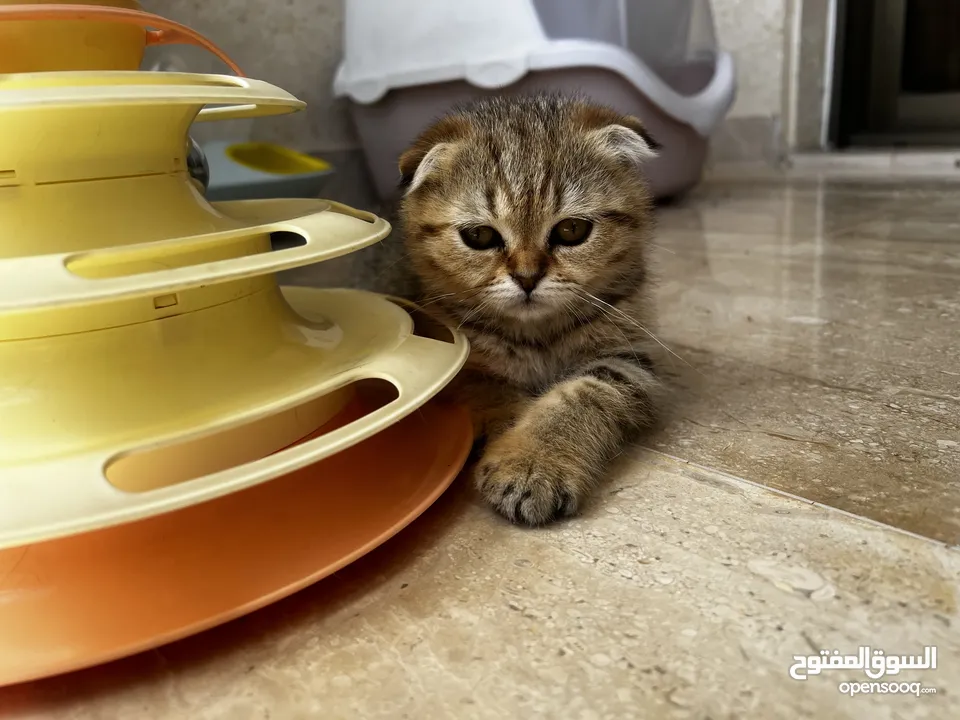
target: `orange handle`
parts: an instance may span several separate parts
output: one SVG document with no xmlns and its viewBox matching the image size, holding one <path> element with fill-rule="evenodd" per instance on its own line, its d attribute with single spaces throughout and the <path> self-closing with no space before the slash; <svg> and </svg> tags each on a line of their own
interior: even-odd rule
<svg viewBox="0 0 960 720">
<path fill-rule="evenodd" d="M 146 45 L 188 44 L 204 48 L 216 56 L 236 74 L 243 77 L 243 73 L 227 54 L 207 38 L 188 27 L 155 14 L 137 10 L 104 6 L 65 4 L 38 5 L 32 4 L 0 6 L 0 20 L 17 20 L 22 21 L 45 20 L 88 20 L 112 22 L 140 26 L 146 31 Z"/>
</svg>

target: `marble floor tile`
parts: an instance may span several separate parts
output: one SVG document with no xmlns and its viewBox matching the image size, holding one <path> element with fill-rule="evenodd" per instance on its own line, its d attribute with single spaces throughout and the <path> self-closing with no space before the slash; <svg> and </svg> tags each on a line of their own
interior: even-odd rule
<svg viewBox="0 0 960 720">
<path fill-rule="evenodd" d="M 199 636 L 112 665 L 0 691 L 0 717 L 26 720 L 144 718 L 152 720 L 373 719 L 549 718 L 559 720 L 796 718 L 936 720 L 960 716 L 959 554 L 939 544 L 779 494 L 708 469 L 639 449 L 623 459 L 602 496 L 581 518 L 535 532 L 509 525 L 479 504 L 463 483 L 452 488 L 424 517 L 384 547 L 327 580 L 269 608 Z M 855 656 L 864 645 L 891 654 L 921 655 L 925 646 L 937 646 L 937 670 L 902 670 L 895 681 L 915 684 L 918 695 L 843 695 L 844 683 L 870 682 L 862 670 L 825 671 L 801 681 L 790 678 L 794 656 L 818 655 L 821 648 Z"/>
<path fill-rule="evenodd" d="M 662 211 L 658 243 L 660 335 L 677 356 L 670 369 L 678 381 L 673 410 L 663 432 L 648 440 L 654 448 L 955 545 L 960 539 L 960 199 L 950 186 L 889 186 L 825 183 L 770 186 L 737 185 L 703 189 L 695 198 Z"/>
</svg>

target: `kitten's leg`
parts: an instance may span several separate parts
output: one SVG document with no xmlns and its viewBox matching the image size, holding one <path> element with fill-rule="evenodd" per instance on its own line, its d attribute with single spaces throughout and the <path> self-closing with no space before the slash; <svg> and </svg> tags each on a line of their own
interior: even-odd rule
<svg viewBox="0 0 960 720">
<path fill-rule="evenodd" d="M 603 476 L 608 464 L 641 427 L 650 425 L 653 419 L 654 397 L 659 385 L 647 358 L 628 353 L 598 359 L 586 365 L 574 376 L 558 384 L 524 408 L 513 425 L 489 443 L 475 472 L 475 482 L 483 497 L 508 519 L 532 525 L 540 525 L 562 516 L 574 514 L 597 481 Z"/>
<path fill-rule="evenodd" d="M 470 409 L 474 433 L 474 452 L 475 456 L 486 445 L 489 440 L 499 435 L 514 422 L 521 411 L 531 400 L 530 394 L 509 384 L 495 381 L 485 374 L 468 369 L 461 372 L 453 382 L 444 390 L 444 394 L 462 403 Z"/>
</svg>

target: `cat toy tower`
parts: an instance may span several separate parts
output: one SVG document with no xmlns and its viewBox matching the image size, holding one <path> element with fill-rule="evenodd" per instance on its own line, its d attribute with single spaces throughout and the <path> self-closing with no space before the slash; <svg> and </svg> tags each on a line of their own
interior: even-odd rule
<svg viewBox="0 0 960 720">
<path fill-rule="evenodd" d="M 427 403 L 461 368 L 468 351 L 465 339 L 446 328 L 420 332 L 415 310 L 380 296 L 354 291 L 279 287 L 276 272 L 350 253 L 385 238 L 391 228 L 384 220 L 334 202 L 319 200 L 266 200 L 208 203 L 187 170 L 188 132 L 192 122 L 293 113 L 304 104 L 278 87 L 244 77 L 222 51 L 188 28 L 139 10 L 132 0 L 100 0 L 87 5 L 0 3 L 0 593 L 0 685 L 106 661 L 193 633 L 295 591 L 369 550 L 409 522 L 441 493 L 465 461 L 470 439 L 469 423 L 461 410 Z M 145 45 L 172 42 L 199 44 L 218 55 L 236 75 L 139 72 Z M 373 380 L 390 389 L 385 400 L 360 391 Z"/>
</svg>

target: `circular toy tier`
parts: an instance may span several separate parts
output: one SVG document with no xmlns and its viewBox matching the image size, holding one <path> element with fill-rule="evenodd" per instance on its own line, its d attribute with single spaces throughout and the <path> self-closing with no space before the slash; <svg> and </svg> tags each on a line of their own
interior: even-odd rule
<svg viewBox="0 0 960 720">
<path fill-rule="evenodd" d="M 0 569 L 8 602 L 0 603 L 0 685 L 84 667 L 162 644 L 258 608 L 334 571 L 381 543 L 411 521 L 443 491 L 465 462 L 472 438 L 469 416 L 460 408 L 434 404 L 414 413 L 451 380 L 469 354 L 465 338 L 426 319 L 405 302 L 358 291 L 278 287 L 276 272 L 349 253 L 383 239 L 391 229 L 381 218 L 333 202 L 307 199 L 209 202 L 190 173 L 188 132 L 192 122 L 288 113 L 304 104 L 272 84 L 232 76 L 136 72 L 146 45 L 184 41 L 210 48 L 239 76 L 239 70 L 220 50 L 188 28 L 139 11 L 135 0 L 91 0 L 92 6 L 0 2 L 0 81 Z"/>
<path fill-rule="evenodd" d="M 28 546 L 0 550 L 0 576 L 4 577 L 0 624 L 0 686 L 87 667 L 162 645 L 260 608 L 333 573 L 386 540 L 420 515 L 448 486 L 462 466 L 471 446 L 469 415 L 454 405 L 432 403 L 364 442 L 309 467 L 223 498 L 135 522 Z M 350 406 L 332 425 L 360 416 L 364 408 Z"/>
<path fill-rule="evenodd" d="M 380 296 L 348 291 L 279 290 L 275 272 L 335 257 L 377 242 L 390 232 L 385 220 L 335 203 L 318 200 L 262 200 L 208 204 L 186 171 L 187 134 L 192 121 L 290 112 L 303 106 L 291 95 L 266 83 L 226 76 L 126 72 L 54 73 L 0 75 L 0 396 L 4 399 L 0 422 L 0 548 L 122 523 L 197 503 L 256 484 L 320 460 L 378 432 L 423 404 L 448 382 L 466 359 L 466 341 L 446 342 L 416 335 L 410 313 Z M 397 399 L 343 427 L 295 445 L 330 420 L 349 401 L 351 383 L 370 378 L 385 379 L 396 387 Z"/>
<path fill-rule="evenodd" d="M 191 309 L 198 309 L 197 298 L 207 295 L 221 303 L 224 289 L 214 285 L 252 278 L 348 253 L 384 238 L 390 225 L 375 216 L 322 200 L 282 200 L 209 204 L 187 173 L 187 133 L 192 121 L 288 113 L 304 106 L 294 96 L 266 83 L 226 76 L 116 72 L 112 73 L 43 73 L 0 76 L 0 253 L 0 312 L 29 313 L 193 290 Z M 270 235 L 284 232 L 291 247 L 271 252 Z M 0 340 L 14 337 L 10 317 L 0 320 Z M 123 321 L 154 319 L 148 315 Z"/>
<path fill-rule="evenodd" d="M 189 28 L 160 16 L 142 11 L 137 0 L 87 0 L 83 3 L 61 3 L 54 0 L 40 0 L 27 4 L 14 0 L 0 0 L 0 46 L 4 51 L 0 56 L 0 73 L 21 73 L 72 70 L 138 70 L 143 59 L 145 48 L 152 45 L 191 44 L 204 48 L 218 57 L 236 74 L 242 74 L 236 64 L 219 48 L 205 37 Z"/>
</svg>

